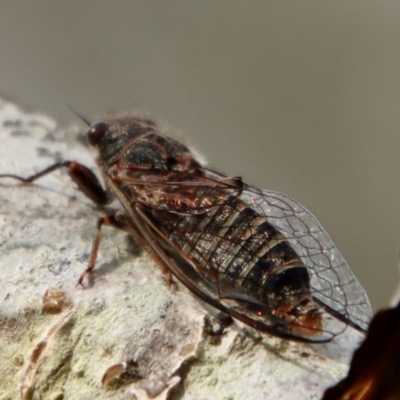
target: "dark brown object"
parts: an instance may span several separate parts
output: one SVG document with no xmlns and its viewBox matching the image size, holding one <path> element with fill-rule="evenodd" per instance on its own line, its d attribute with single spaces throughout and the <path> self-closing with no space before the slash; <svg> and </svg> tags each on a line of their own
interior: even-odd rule
<svg viewBox="0 0 400 400">
<path fill-rule="evenodd" d="M 327 390 L 322 400 L 395 400 L 400 399 L 400 304 L 395 308 L 383 310 L 378 312 L 372 321 L 366 338 L 360 347 L 354 354 L 348 376 L 334 387 Z"/>
</svg>

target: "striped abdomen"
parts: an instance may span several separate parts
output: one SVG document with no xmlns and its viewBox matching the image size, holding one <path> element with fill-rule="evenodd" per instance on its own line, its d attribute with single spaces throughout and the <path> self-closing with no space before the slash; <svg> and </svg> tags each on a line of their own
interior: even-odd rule
<svg viewBox="0 0 400 400">
<path fill-rule="evenodd" d="M 169 214 L 167 218 L 165 214 L 160 220 L 160 224 L 171 241 L 193 260 L 198 272 L 208 281 L 219 288 L 222 296 L 227 297 L 250 299 L 259 304 L 270 308 L 285 307 L 293 308 L 303 300 L 309 297 L 310 289 L 310 280 L 307 268 L 282 234 L 268 222 L 267 218 L 259 214 L 252 208 L 236 197 L 232 196 L 226 198 L 224 202 L 219 198 L 219 205 L 210 207 L 206 212 L 197 215 L 189 214 Z"/>
</svg>

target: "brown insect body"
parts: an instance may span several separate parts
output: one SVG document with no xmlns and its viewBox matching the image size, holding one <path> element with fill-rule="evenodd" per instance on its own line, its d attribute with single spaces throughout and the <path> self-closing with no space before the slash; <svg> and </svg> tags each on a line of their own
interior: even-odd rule
<svg viewBox="0 0 400 400">
<path fill-rule="evenodd" d="M 278 193 L 263 191 L 250 187 L 237 178 L 229 178 L 205 168 L 185 145 L 161 133 L 153 122 L 132 118 L 107 121 L 107 131 L 95 145 L 99 152 L 99 165 L 112 191 L 124 206 L 130 230 L 161 265 L 165 267 L 193 292 L 209 304 L 259 330 L 294 339 L 309 341 L 328 341 L 349 325 L 364 331 L 369 318 L 369 304 L 363 290 L 326 234 L 312 215 L 296 202 Z M 353 289 L 363 296 L 360 305 L 345 302 L 347 282 L 338 281 L 315 290 L 311 285 L 314 279 L 324 279 L 323 271 L 330 273 L 339 267 L 345 270 Z M 299 244 L 304 240 L 309 257 L 321 257 L 326 251 L 334 254 L 327 255 L 319 271 L 314 271 L 292 243 Z M 292 233 L 283 231 L 280 226 L 284 222 L 294 224 Z M 309 227 L 296 212 L 296 207 L 313 225 Z M 332 266 L 330 257 L 340 261 L 339 266 Z M 326 293 L 343 290 L 344 296 Z"/>
<path fill-rule="evenodd" d="M 102 122 L 91 125 L 88 131 L 88 141 L 98 152 L 97 161 L 106 184 L 106 192 L 89 169 L 75 162 L 64 161 L 28 178 L 8 174 L 0 176 L 31 182 L 61 167 L 68 167 L 69 174 L 87 196 L 101 206 L 117 196 L 125 211 L 99 219 L 89 265 L 79 282 L 95 268 L 101 225 L 107 224 L 130 232 L 149 253 L 165 272 L 171 273 L 197 296 L 217 309 L 261 331 L 294 340 L 314 342 L 327 342 L 350 326 L 362 332 L 366 330 L 372 312 L 367 296 L 341 255 L 313 215 L 298 203 L 283 194 L 254 188 L 242 182 L 240 178 L 230 178 L 206 168 L 184 144 L 162 133 L 154 122 L 143 118 L 127 117 L 111 117 Z"/>
</svg>

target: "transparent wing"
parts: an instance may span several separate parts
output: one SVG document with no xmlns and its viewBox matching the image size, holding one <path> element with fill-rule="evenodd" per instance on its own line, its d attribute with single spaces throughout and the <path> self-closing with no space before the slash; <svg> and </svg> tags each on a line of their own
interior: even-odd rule
<svg viewBox="0 0 400 400">
<path fill-rule="evenodd" d="M 337 315 L 342 317 L 342 322 L 348 320 L 366 330 L 372 315 L 371 305 L 365 292 L 341 254 L 313 214 L 300 204 L 284 194 L 272 191 L 249 188 L 242 192 L 241 199 L 259 212 L 267 217 L 269 222 L 285 235 L 290 243 L 309 269 L 311 284 L 312 296 L 319 303 L 326 306 L 327 311 L 331 310 L 331 315 Z"/>
<path fill-rule="evenodd" d="M 147 184 L 127 179 L 118 196 L 125 205 L 124 199 L 135 198 L 136 218 L 129 203 L 124 206 L 135 221 L 138 232 L 152 249 L 157 261 L 167 268 L 194 293 L 209 304 L 259 330 L 292 339 L 314 342 L 329 341 L 350 326 L 360 331 L 365 331 L 372 315 L 370 304 L 364 290 L 327 234 L 313 215 L 296 201 L 281 193 L 249 187 L 236 178 L 229 178 L 206 169 L 201 177 L 177 173 L 167 182 L 158 177 Z M 291 267 L 290 261 L 296 263 L 299 257 L 308 270 L 307 286 L 300 287 L 305 278 L 299 276 L 297 292 L 292 294 L 297 301 L 290 301 L 290 296 L 276 308 L 264 301 L 260 293 L 265 289 L 262 276 L 257 277 L 257 272 L 263 273 L 271 268 L 261 267 L 264 254 L 278 248 L 277 242 L 291 247 L 269 256 L 279 270 L 279 265 Z M 283 307 L 302 306 L 302 296 L 306 299 L 311 295 L 313 302 L 308 304 L 310 312 L 296 314 Z M 287 276 L 283 267 L 281 277 Z M 293 276 L 290 282 L 296 287 Z M 279 293 L 286 293 L 284 288 Z M 271 244 L 270 249 L 266 237 Z"/>
</svg>

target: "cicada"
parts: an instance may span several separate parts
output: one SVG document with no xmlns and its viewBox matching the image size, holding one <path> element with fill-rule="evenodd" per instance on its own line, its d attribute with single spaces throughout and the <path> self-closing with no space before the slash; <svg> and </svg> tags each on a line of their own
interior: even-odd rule
<svg viewBox="0 0 400 400">
<path fill-rule="evenodd" d="M 124 230 L 132 235 L 169 277 L 175 277 L 196 296 L 216 309 L 260 331 L 291 340 L 310 342 L 328 342 L 349 327 L 365 333 L 371 316 L 371 308 L 366 294 L 342 256 L 318 221 L 307 209 L 286 195 L 273 191 L 257 189 L 243 182 L 241 178 L 227 176 L 208 168 L 186 145 L 162 132 L 158 125 L 149 119 L 133 116 L 109 116 L 102 121 L 89 125 L 87 136 L 88 142 L 97 152 L 97 163 L 103 177 L 105 188 L 90 169 L 74 161 L 59 162 L 36 174 L 26 178 L 10 174 L 0 175 L 29 183 L 60 168 L 65 168 L 80 190 L 98 205 L 105 205 L 117 198 L 123 208 L 114 214 L 101 217 L 98 221 L 88 268 L 80 277 L 80 284 L 95 267 L 102 225 L 109 225 Z"/>
</svg>

